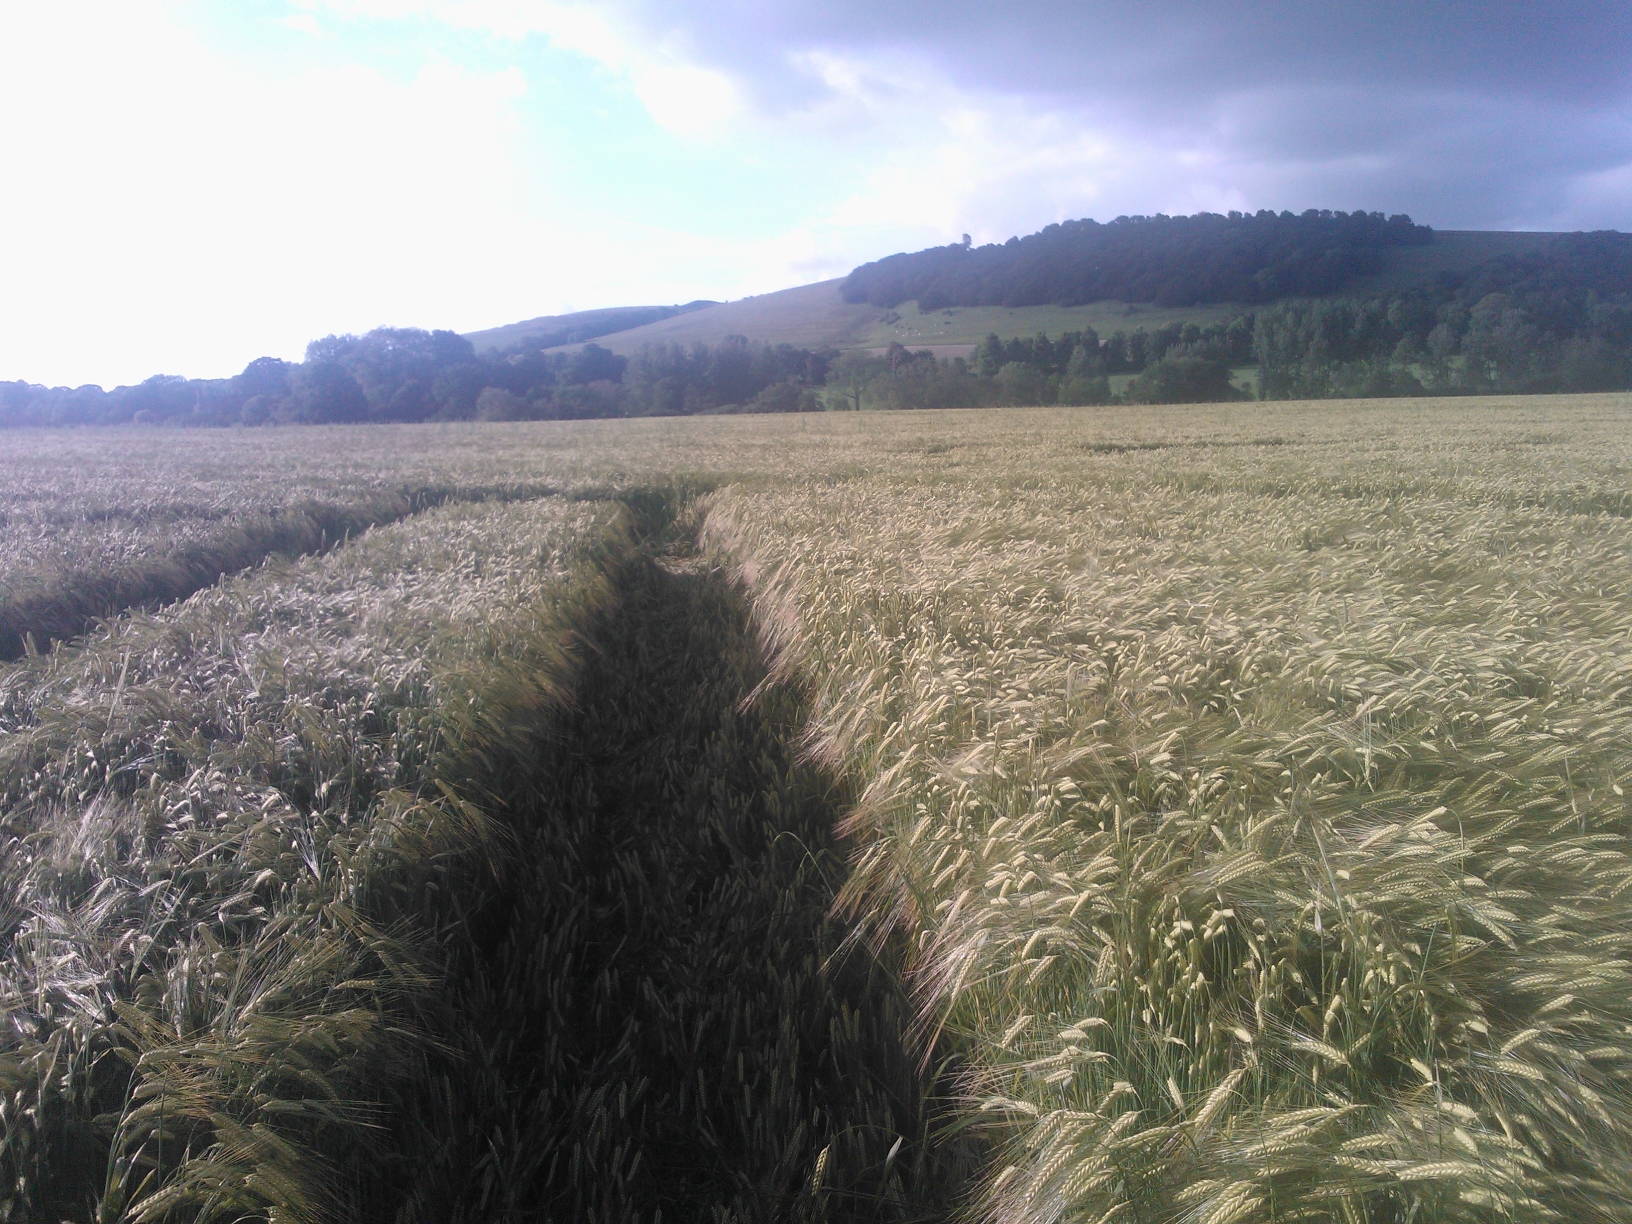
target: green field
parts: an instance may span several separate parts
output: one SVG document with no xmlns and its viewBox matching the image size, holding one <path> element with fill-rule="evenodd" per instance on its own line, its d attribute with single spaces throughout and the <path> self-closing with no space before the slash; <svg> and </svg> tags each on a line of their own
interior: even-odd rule
<svg viewBox="0 0 1632 1224">
<path fill-rule="evenodd" d="M 1627 1219 L 1632 1193 L 1632 398 L 1609 396 L 915 413 L 258 431 L 15 433 L 0 437 L 9 486 L 0 598 L 23 652 L 0 675 L 0 1220 L 499 1220 L 1482 1221 Z"/>
<path fill-rule="evenodd" d="M 839 280 L 740 300 L 600 338 L 593 343 L 628 356 L 648 344 L 716 344 L 733 333 L 768 342 L 845 349 L 881 349 L 896 341 L 912 348 L 948 349 L 942 355 L 959 355 L 991 333 L 1004 337 L 1059 333 L 1091 327 L 1105 337 L 1117 330 L 1153 329 L 1174 321 L 1193 321 L 1202 325 L 1234 317 L 1244 308 L 1230 305 L 1172 308 L 1136 303 L 1104 302 L 1078 307 L 956 307 L 924 314 L 911 302 L 895 310 L 845 303 L 839 295 Z"/>
</svg>

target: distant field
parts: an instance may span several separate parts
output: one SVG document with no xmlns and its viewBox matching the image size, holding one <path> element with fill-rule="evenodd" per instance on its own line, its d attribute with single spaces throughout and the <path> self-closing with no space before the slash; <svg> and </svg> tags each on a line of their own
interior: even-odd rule
<svg viewBox="0 0 1632 1224">
<path fill-rule="evenodd" d="M 892 311 L 841 300 L 838 279 L 729 302 L 598 338 L 593 342 L 627 356 L 645 344 L 702 342 L 713 345 L 733 333 L 768 342 L 816 347 L 879 348 L 896 341 L 912 348 L 976 344 L 992 331 L 1004 338 L 1094 328 L 1103 337 L 1117 330 L 1153 329 L 1172 322 L 1212 323 L 1241 313 L 1250 307 L 1229 305 L 1166 309 L 1147 303 L 1101 302 L 1079 307 L 958 307 L 922 315 L 911 301 Z M 1388 268 L 1345 288 L 1340 296 L 1363 296 L 1396 291 L 1432 278 L 1441 272 L 1464 269 L 1503 254 L 1519 254 L 1538 249 L 1556 235 L 1544 233 L 1440 231 L 1431 245 L 1387 249 Z M 513 329 L 496 329 L 479 337 L 509 335 Z"/>
<path fill-rule="evenodd" d="M 1079 307 L 955 307 L 923 314 L 912 303 L 887 313 L 858 337 L 867 346 L 886 345 L 894 340 L 911 348 L 936 345 L 976 344 L 993 332 L 1001 337 L 1037 335 L 1040 331 L 1056 337 L 1062 332 L 1092 328 L 1103 338 L 1118 330 L 1154 329 L 1172 322 L 1193 322 L 1200 325 L 1226 320 L 1242 312 L 1243 307 L 1225 305 L 1185 308 L 1163 308 L 1148 304 L 1104 302 Z"/>
<path fill-rule="evenodd" d="M 20 489 L 9 520 L 60 544 L 70 573 L 163 554 L 158 535 L 107 545 L 95 525 L 166 513 L 228 528 L 308 493 L 347 506 L 418 484 L 452 490 L 443 500 L 248 567 L 0 669 L 0 1218 L 61 1220 L 671 1218 L 1247 1221 L 1615 1220 L 1632 1198 L 1632 569 L 1632 396 L 1011 410 L 229 432 L 18 434 L 0 439 Z M 37 549 L 1 555 L 0 584 L 39 570 Z"/>
</svg>

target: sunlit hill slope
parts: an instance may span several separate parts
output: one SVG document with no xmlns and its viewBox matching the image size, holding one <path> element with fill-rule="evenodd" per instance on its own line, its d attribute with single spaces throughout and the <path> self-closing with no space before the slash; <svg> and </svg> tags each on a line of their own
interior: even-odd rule
<svg viewBox="0 0 1632 1224">
<path fill-rule="evenodd" d="M 962 352 L 992 332 L 1004 337 L 1049 334 L 1090 327 L 1103 334 L 1120 330 L 1153 329 L 1175 321 L 1215 322 L 1254 307 L 1230 302 L 1193 306 L 1159 306 L 1152 303 L 1106 300 L 1072 306 L 954 306 L 922 312 L 914 301 L 892 308 L 844 301 L 841 277 L 831 280 L 717 304 L 684 307 L 626 308 L 631 319 L 640 311 L 668 311 L 667 317 L 594 336 L 593 343 L 626 356 L 649 344 L 715 344 L 732 334 L 763 342 L 844 349 L 879 349 L 895 341 L 912 348 L 930 347 L 946 357 Z M 1430 244 L 1388 249 L 1382 271 L 1352 281 L 1336 296 L 1359 297 L 1392 292 L 1431 282 L 1441 274 L 1463 272 L 1498 258 L 1540 251 L 1556 234 L 1500 231 L 1436 231 Z M 468 334 L 479 349 L 501 348 L 566 331 L 578 320 L 613 315 L 612 310 L 551 317 Z"/>
</svg>

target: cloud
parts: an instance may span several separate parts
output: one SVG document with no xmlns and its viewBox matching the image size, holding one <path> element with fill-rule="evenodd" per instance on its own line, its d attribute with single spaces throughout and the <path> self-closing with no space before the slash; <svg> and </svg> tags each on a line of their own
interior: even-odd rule
<svg viewBox="0 0 1632 1224">
<path fill-rule="evenodd" d="M 540 32 L 640 81 L 655 71 L 705 73 L 722 105 L 699 104 L 712 133 L 726 127 L 853 143 L 857 156 L 884 155 L 930 176 L 914 191 L 906 173 L 883 162 L 870 196 L 885 211 L 915 198 L 943 216 L 949 199 L 1030 201 L 1025 215 L 1041 214 L 1040 201 L 1071 197 L 1064 211 L 1180 211 L 1198 201 L 1233 200 L 1245 205 L 1357 207 L 1413 211 L 1442 226 L 1555 225 L 1585 192 L 1632 223 L 1632 201 L 1613 201 L 1614 167 L 1632 164 L 1632 7 L 1615 0 L 1565 0 L 1545 7 L 1508 0 L 1338 0 L 1320 5 L 1280 0 L 1245 7 L 1186 0 L 1133 4 L 1022 0 L 996 8 L 980 0 L 907 0 L 886 6 L 860 0 L 789 0 L 773 5 L 644 0 L 542 6 L 513 0 L 423 0 L 468 27 Z M 671 124 L 675 100 L 711 96 L 682 84 L 673 90 L 636 90 L 659 121 Z M 970 143 L 949 143 L 947 133 L 960 123 Z"/>
<path fill-rule="evenodd" d="M 1317 6 L 1298 0 L 1269 0 L 1249 6 L 1224 6 L 1210 0 L 1148 0 L 1139 4 L 1050 0 L 1017 0 L 997 8 L 981 0 L 901 0 L 888 6 L 857 0 L 784 0 L 781 4 L 720 6 L 690 0 L 608 0 L 598 8 L 629 28 L 651 31 L 700 59 L 769 84 L 780 73 L 779 54 L 803 49 L 890 57 L 908 51 L 940 63 L 961 88 L 1125 101 L 1130 112 L 1162 99 L 1170 108 L 1268 85 L 1363 85 L 1381 93 L 1420 88 L 1592 102 L 1625 95 L 1632 12 L 1616 0 L 1561 0 L 1544 7 L 1517 0 L 1332 0 Z"/>
<path fill-rule="evenodd" d="M 348 16 L 390 20 L 427 16 L 457 29 L 480 31 L 511 41 L 539 35 L 560 49 L 582 54 L 625 81 L 655 121 L 670 132 L 689 138 L 708 138 L 741 113 L 745 104 L 732 75 L 701 63 L 659 33 L 628 18 L 615 9 L 582 3 L 557 3 L 552 0 L 302 0 L 311 5 Z"/>
</svg>

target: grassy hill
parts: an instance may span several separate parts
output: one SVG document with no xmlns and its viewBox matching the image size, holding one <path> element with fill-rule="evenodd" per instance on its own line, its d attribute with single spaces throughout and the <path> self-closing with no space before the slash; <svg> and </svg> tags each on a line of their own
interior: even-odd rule
<svg viewBox="0 0 1632 1224">
<path fill-rule="evenodd" d="M 1205 326 L 1253 307 L 1229 303 L 1164 308 L 1149 303 L 1102 301 L 1080 306 L 952 307 L 922 313 L 912 301 L 893 309 L 843 301 L 840 278 L 714 305 L 680 308 L 682 313 L 592 337 L 601 346 L 626 356 L 649 344 L 716 343 L 733 333 L 764 342 L 845 349 L 876 349 L 897 341 L 912 348 L 929 347 L 945 355 L 961 352 L 993 331 L 1001 337 L 1049 335 L 1090 327 L 1105 336 L 1117 330 L 1153 329 L 1175 321 L 1192 321 Z M 1431 280 L 1442 272 L 1463 271 L 1502 256 L 1524 254 L 1544 247 L 1554 234 L 1498 231 L 1437 231 L 1430 244 L 1389 249 L 1383 270 L 1349 284 L 1339 296 L 1365 296 L 1396 291 Z M 469 335 L 480 350 L 512 343 L 556 320 L 541 319 Z"/>
<path fill-rule="evenodd" d="M 729 335 L 740 334 L 756 340 L 812 346 L 858 347 L 888 312 L 865 304 L 854 305 L 844 302 L 838 292 L 838 279 L 733 301 L 658 321 L 601 338 L 595 342 L 618 353 L 633 353 L 644 344 L 673 343 L 688 345 L 697 341 L 713 344 Z"/>
<path fill-rule="evenodd" d="M 682 305 L 618 307 L 541 317 L 466 334 L 478 351 L 498 350 L 526 342 L 550 346 L 569 343 L 582 343 L 607 334 L 620 332 L 690 312 L 715 306 L 716 302 L 699 300 Z"/>
</svg>

